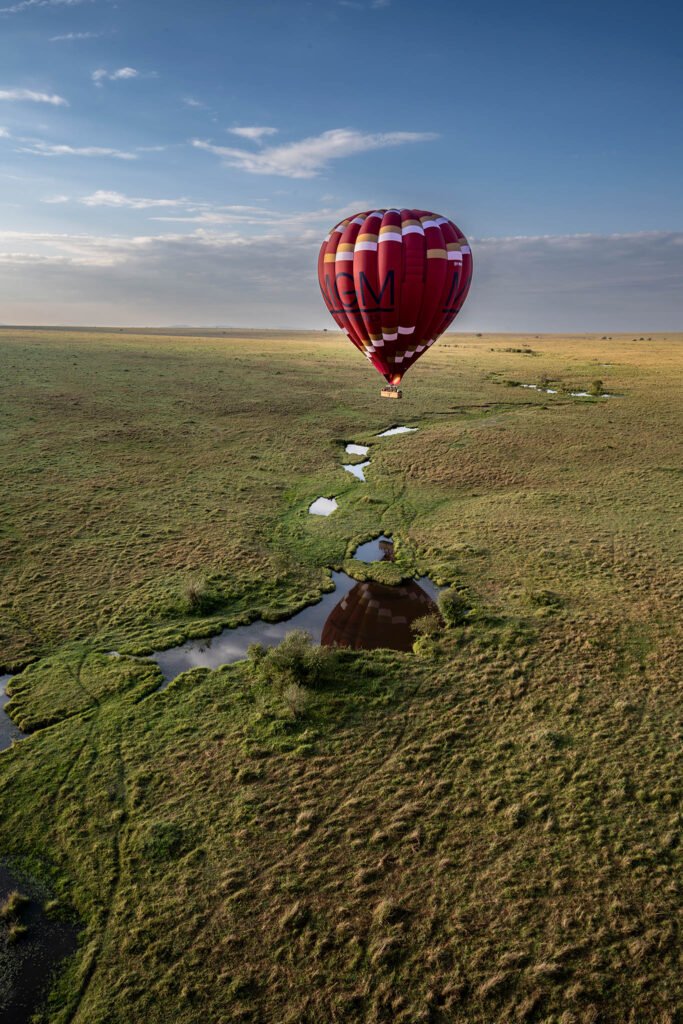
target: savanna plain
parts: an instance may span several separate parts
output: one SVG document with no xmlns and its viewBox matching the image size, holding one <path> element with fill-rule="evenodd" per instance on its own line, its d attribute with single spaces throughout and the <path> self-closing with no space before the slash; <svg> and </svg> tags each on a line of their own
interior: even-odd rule
<svg viewBox="0 0 683 1024">
<path fill-rule="evenodd" d="M 675 1023 L 683 1006 L 681 921 L 683 706 L 681 699 L 683 554 L 683 336 L 447 336 L 407 375 L 402 402 L 379 399 L 380 379 L 337 334 L 48 331 L 0 330 L 0 672 L 10 675 L 8 713 L 27 736 L 0 753 L 0 860 L 43 893 L 48 915 L 78 923 L 78 948 L 61 966 L 37 1020 L 58 1024 L 340 1024 Z M 185 671 L 166 688 L 149 652 L 261 618 L 279 620 L 321 597 L 338 569 L 387 582 L 426 574 L 449 591 L 441 614 L 419 622 L 413 653 L 320 649 L 301 638 L 221 668 Z M 397 561 L 366 566 L 350 557 L 358 543 L 382 533 L 393 536 Z M 2 907 L 0 958 L 21 949 L 18 909 Z M 371 447 L 365 484 L 341 468 L 349 441 Z M 339 507 L 328 519 L 307 512 L 317 496 L 336 497 Z M 382 439 L 377 434 L 400 422 L 417 431 Z"/>
</svg>

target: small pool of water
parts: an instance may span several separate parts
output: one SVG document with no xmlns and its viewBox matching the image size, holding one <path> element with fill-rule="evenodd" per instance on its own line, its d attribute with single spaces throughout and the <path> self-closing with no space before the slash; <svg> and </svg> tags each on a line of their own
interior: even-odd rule
<svg viewBox="0 0 683 1024">
<path fill-rule="evenodd" d="M 393 545 L 393 541 L 384 534 L 374 539 L 366 542 L 358 546 L 352 554 L 353 558 L 366 563 L 372 563 L 382 561 L 394 561 Z"/>
<path fill-rule="evenodd" d="M 518 386 L 527 389 L 535 390 L 542 393 L 551 394 L 557 394 L 559 393 L 558 389 L 548 388 L 533 384 L 527 384 L 523 383 Z M 582 391 L 570 392 L 568 394 L 573 397 L 590 397 L 609 398 L 614 397 L 611 393 L 602 393 L 598 395 L 592 395 L 590 392 Z"/>
<path fill-rule="evenodd" d="M 417 431 L 418 428 L 413 428 L 406 426 L 396 426 L 376 435 L 379 437 L 383 437 L 394 436 L 394 435 Z"/>
<path fill-rule="evenodd" d="M 315 515 L 324 516 L 328 516 L 334 512 L 338 507 L 338 504 L 336 500 L 323 497 L 319 497 L 309 506 L 309 513 Z"/>
<path fill-rule="evenodd" d="M 354 464 L 344 464 L 343 469 L 355 476 L 362 482 L 366 482 L 364 471 L 367 466 L 371 464 L 369 459 L 363 462 Z"/>
<path fill-rule="evenodd" d="M 0 1024 L 29 1024 L 46 999 L 54 971 L 63 959 L 76 951 L 78 935 L 75 925 L 46 916 L 42 898 L 33 886 L 16 877 L 5 867 L 0 864 L 0 904 L 4 903 L 9 894 L 16 890 L 28 897 L 28 901 L 18 909 L 12 920 L 27 929 L 26 933 L 14 942 L 8 942 L 8 922 L 0 922 Z"/>
<path fill-rule="evenodd" d="M 535 390 L 543 393 L 552 394 L 556 394 L 558 393 L 557 389 L 547 388 L 532 384 L 524 384 L 524 383 L 520 385 L 522 388 Z"/>
<path fill-rule="evenodd" d="M 11 678 L 11 674 L 0 675 L 0 751 L 9 748 L 14 740 L 18 740 L 25 738 L 25 734 L 14 724 L 5 711 L 5 707 L 9 700 L 9 698 L 6 692 L 6 687 Z"/>
<path fill-rule="evenodd" d="M 345 448 L 345 452 L 348 454 L 366 456 L 369 452 L 369 446 L 366 446 L 353 443 L 348 443 Z"/>
</svg>

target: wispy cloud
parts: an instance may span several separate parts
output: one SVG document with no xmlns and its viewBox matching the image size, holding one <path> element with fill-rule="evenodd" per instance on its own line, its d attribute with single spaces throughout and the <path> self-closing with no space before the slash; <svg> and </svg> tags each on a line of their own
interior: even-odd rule
<svg viewBox="0 0 683 1024">
<path fill-rule="evenodd" d="M 213 153 L 223 158 L 227 164 L 253 174 L 277 175 L 292 178 L 313 178 L 327 167 L 330 161 L 351 156 L 363 152 L 410 143 L 431 141 L 438 137 L 434 132 L 403 132 L 364 133 L 351 129 L 338 128 L 327 131 L 318 136 L 306 138 L 296 142 L 268 147 L 254 152 L 246 150 L 220 146 L 198 139 L 192 141 L 193 146 Z"/>
<path fill-rule="evenodd" d="M 189 108 L 204 109 L 206 108 L 205 104 L 198 100 L 192 97 L 184 97 L 182 100 L 183 105 Z"/>
<path fill-rule="evenodd" d="M 42 203 L 50 205 L 54 205 L 68 203 L 71 197 L 61 194 L 45 197 L 41 201 Z"/>
<path fill-rule="evenodd" d="M 8 89 L 0 89 L 0 101 L 24 101 L 49 104 L 56 106 L 68 106 L 67 100 L 59 95 L 40 92 L 24 88 L 10 88 Z"/>
<path fill-rule="evenodd" d="M 11 137 L 9 132 L 6 128 L 2 127 L 0 127 L 0 138 L 9 138 Z"/>
<path fill-rule="evenodd" d="M 331 326 L 316 287 L 315 265 L 320 229 L 299 234 L 275 227 L 255 238 L 240 231 L 146 234 L 133 237 L 0 232 L 0 307 L 5 321 L 33 323 L 39 307 L 43 322 L 163 325 L 174 322 L 260 326 Z M 461 330 L 522 331 L 676 331 L 683 321 L 683 232 L 655 232 L 635 234 L 473 239 L 475 271 L 473 291 L 457 324 Z"/>
<path fill-rule="evenodd" d="M 104 36 L 104 32 L 96 32 L 87 31 L 83 32 L 71 32 L 50 37 L 50 42 L 69 41 L 76 41 L 100 38 Z"/>
<path fill-rule="evenodd" d="M 138 159 L 136 154 L 112 148 L 95 146 L 77 147 L 65 144 L 50 144 L 39 141 L 34 141 L 19 147 L 18 151 L 29 154 L 46 157 L 74 156 L 91 157 L 110 157 L 125 160 L 134 160 Z"/>
<path fill-rule="evenodd" d="M 238 204 L 216 204 L 183 196 L 174 198 L 130 196 L 114 190 L 98 190 L 93 193 L 79 197 L 75 201 L 82 205 L 93 208 L 102 207 L 156 212 L 150 219 L 156 221 L 210 227 L 238 226 L 243 229 L 250 229 L 254 237 L 265 232 L 271 234 L 275 231 L 301 235 L 308 231 L 313 231 L 317 234 L 350 213 L 361 208 L 369 208 L 374 204 L 366 199 L 356 200 L 335 208 L 327 207 L 312 210 L 287 212 L 274 210 L 266 206 Z M 167 211 L 157 216 L 158 210 Z"/>
<path fill-rule="evenodd" d="M 85 2 L 91 2 L 91 0 L 18 0 L 20 1 L 10 6 L 0 8 L 0 14 L 13 14 L 22 12 L 31 8 L 40 7 L 75 6 Z"/>
<path fill-rule="evenodd" d="M 154 78 L 158 77 L 157 71 L 146 72 L 142 72 L 135 68 L 126 66 L 112 71 L 102 68 L 97 69 L 91 73 L 91 80 L 100 88 L 105 81 L 119 81 L 146 78 Z"/>
<path fill-rule="evenodd" d="M 261 126 L 247 126 L 243 127 L 235 127 L 228 129 L 230 133 L 249 140 L 258 142 L 265 137 L 270 136 L 277 133 L 277 129 L 273 127 Z"/>
<path fill-rule="evenodd" d="M 126 208 L 140 210 L 162 207 L 175 207 L 187 205 L 189 200 L 183 198 L 179 199 L 152 198 L 131 197 L 116 191 L 98 190 L 92 194 L 81 197 L 78 201 L 84 205 L 92 207 L 102 206 L 118 208 Z"/>
</svg>

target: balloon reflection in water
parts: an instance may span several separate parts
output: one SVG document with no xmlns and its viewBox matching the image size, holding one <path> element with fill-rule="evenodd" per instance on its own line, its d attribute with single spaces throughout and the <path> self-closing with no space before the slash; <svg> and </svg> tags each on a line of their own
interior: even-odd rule
<svg viewBox="0 0 683 1024">
<path fill-rule="evenodd" d="M 404 651 L 411 651 L 415 638 L 413 627 L 415 621 L 430 614 L 439 614 L 436 603 L 414 579 L 397 585 L 387 585 L 372 581 L 358 582 L 332 610 L 323 627 L 321 638 L 321 645 L 368 649 L 385 648 Z M 382 540 L 379 545 L 382 553 L 381 561 L 394 561 L 393 544 L 387 540 Z"/>
</svg>

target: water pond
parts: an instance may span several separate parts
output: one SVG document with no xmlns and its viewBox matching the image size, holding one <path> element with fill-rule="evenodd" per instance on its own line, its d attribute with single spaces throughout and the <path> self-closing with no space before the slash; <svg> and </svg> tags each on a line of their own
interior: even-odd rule
<svg viewBox="0 0 683 1024">
<path fill-rule="evenodd" d="M 364 472 L 365 468 L 371 463 L 369 459 L 360 463 L 352 464 L 344 464 L 343 469 L 355 476 L 362 482 L 366 482 Z"/>
<path fill-rule="evenodd" d="M 338 502 L 334 499 L 330 499 L 323 497 L 319 497 L 309 506 L 309 513 L 315 515 L 324 516 L 328 516 L 334 512 L 338 507 Z"/>
</svg>

